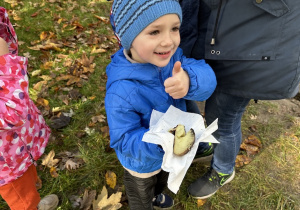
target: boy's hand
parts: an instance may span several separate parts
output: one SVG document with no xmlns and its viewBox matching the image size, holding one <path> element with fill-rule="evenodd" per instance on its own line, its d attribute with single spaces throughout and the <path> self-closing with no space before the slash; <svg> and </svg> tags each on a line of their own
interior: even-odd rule
<svg viewBox="0 0 300 210">
<path fill-rule="evenodd" d="M 188 92 L 190 83 L 190 80 L 188 75 L 186 71 L 184 71 L 181 67 L 181 63 L 182 62 L 178 61 L 174 64 L 173 72 L 172 70 L 172 76 L 165 80 L 164 84 L 165 88 L 165 90 L 172 98 L 177 99 L 183 98 Z"/>
</svg>

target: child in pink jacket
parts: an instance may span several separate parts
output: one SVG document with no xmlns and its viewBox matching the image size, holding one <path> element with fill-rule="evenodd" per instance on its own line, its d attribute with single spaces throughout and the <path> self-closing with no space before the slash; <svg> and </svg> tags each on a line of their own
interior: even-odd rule
<svg viewBox="0 0 300 210">
<path fill-rule="evenodd" d="M 41 114 L 33 102 L 29 97 L 28 88 L 27 63 L 27 58 L 18 56 L 18 48 L 17 37 L 5 9 L 0 6 L 0 194 L 7 203 L 11 209 L 36 209 L 40 201 L 40 196 L 36 189 L 37 173 L 35 165 L 35 161 L 43 154 L 50 134 L 50 130 Z M 57 195 L 51 195 L 39 205 L 39 209 L 52 209 L 57 206 L 58 200 Z M 51 203 L 49 208 L 49 202 Z"/>
</svg>

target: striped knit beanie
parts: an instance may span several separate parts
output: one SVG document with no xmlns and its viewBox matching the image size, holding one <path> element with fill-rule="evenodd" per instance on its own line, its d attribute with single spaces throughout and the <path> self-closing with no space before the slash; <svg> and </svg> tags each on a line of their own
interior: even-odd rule
<svg viewBox="0 0 300 210">
<path fill-rule="evenodd" d="M 118 39 L 120 43 L 125 49 L 129 50 L 133 41 L 140 32 L 144 30 L 147 26 L 162 16 L 168 14 L 177 14 L 182 22 L 182 13 L 180 5 L 178 0 L 114 0 L 111 11 L 110 17 L 110 21 L 115 34 Z"/>
</svg>

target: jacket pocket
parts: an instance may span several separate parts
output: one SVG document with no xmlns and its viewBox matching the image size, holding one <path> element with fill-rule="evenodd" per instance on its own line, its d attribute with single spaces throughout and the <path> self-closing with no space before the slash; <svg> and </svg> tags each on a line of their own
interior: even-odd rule
<svg viewBox="0 0 300 210">
<path fill-rule="evenodd" d="M 264 0 L 252 0 L 253 4 L 258 7 L 272 15 L 276 17 L 280 17 L 290 11 L 289 8 L 286 3 L 282 0 L 270 0 L 272 1 Z"/>
</svg>

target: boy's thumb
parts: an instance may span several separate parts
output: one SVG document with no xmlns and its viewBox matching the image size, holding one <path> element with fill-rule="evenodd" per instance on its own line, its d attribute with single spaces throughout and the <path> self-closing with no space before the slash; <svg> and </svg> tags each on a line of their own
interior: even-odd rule
<svg viewBox="0 0 300 210">
<path fill-rule="evenodd" d="M 178 73 L 180 72 L 181 68 L 181 62 L 179 61 L 177 61 L 174 65 L 172 73 L 172 77 L 173 76 Z"/>
</svg>

